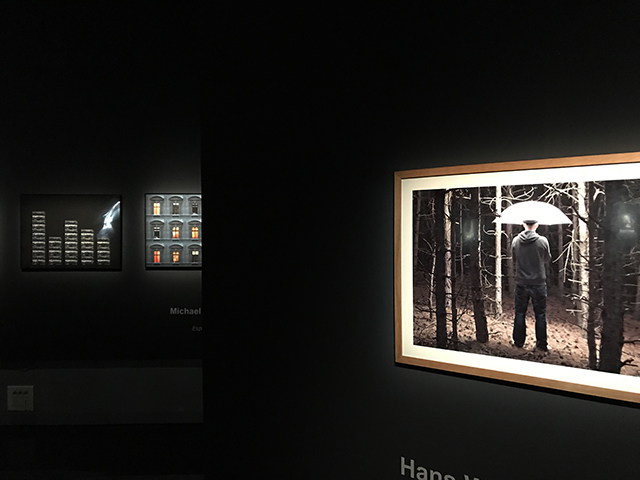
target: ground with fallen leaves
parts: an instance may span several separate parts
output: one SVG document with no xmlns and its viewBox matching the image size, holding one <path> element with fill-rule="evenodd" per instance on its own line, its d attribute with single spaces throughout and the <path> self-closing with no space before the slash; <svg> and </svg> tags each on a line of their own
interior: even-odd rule
<svg viewBox="0 0 640 480">
<path fill-rule="evenodd" d="M 503 297 L 503 315 L 498 318 L 487 309 L 487 318 L 490 340 L 486 343 L 479 343 L 475 338 L 475 323 L 470 306 L 461 305 L 458 324 L 459 351 L 566 366 L 585 369 L 589 368 L 588 361 L 588 349 L 584 330 L 577 326 L 577 318 L 569 311 L 574 308 L 570 300 L 549 296 L 547 302 L 547 330 L 549 351 L 545 353 L 534 349 L 535 343 L 534 321 L 533 311 L 530 304 L 527 313 L 527 338 L 523 348 L 516 348 L 511 338 L 512 334 L 514 310 L 513 299 L 506 294 Z M 640 323 L 631 319 L 629 314 L 625 319 L 625 345 L 623 349 L 622 360 L 624 364 L 620 374 L 635 376 L 640 376 Z M 417 300 L 414 312 L 414 344 L 435 347 L 435 318 Z M 595 330 L 598 348 L 600 343 L 600 327 Z M 415 299 L 420 299 L 423 293 L 417 286 Z M 451 339 L 451 325 L 448 324 L 448 334 Z M 450 341 L 450 349 L 455 348 Z"/>
</svg>

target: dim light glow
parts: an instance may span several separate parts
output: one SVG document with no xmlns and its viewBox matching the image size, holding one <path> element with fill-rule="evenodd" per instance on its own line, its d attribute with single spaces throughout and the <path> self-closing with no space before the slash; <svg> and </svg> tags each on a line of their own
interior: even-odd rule
<svg viewBox="0 0 640 480">
<path fill-rule="evenodd" d="M 120 213 L 120 201 L 117 201 L 111 208 L 104 216 L 104 220 L 102 228 L 98 234 L 98 238 L 103 238 L 109 236 L 109 230 L 113 230 L 112 223 L 115 219 L 119 217 Z"/>
</svg>

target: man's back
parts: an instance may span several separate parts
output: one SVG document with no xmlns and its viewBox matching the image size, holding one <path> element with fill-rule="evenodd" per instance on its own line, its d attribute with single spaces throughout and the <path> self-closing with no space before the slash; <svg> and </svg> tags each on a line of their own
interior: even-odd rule
<svg viewBox="0 0 640 480">
<path fill-rule="evenodd" d="M 512 248 L 516 266 L 515 280 L 517 285 L 542 285 L 546 284 L 546 276 L 545 263 L 551 258 L 548 240 L 544 237 L 539 235 L 534 231 L 526 230 L 519 234 L 513 239 Z"/>
</svg>

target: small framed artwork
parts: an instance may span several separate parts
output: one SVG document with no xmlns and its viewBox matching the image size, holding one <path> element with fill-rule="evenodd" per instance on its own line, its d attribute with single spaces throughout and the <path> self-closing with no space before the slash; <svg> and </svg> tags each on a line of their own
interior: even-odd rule
<svg viewBox="0 0 640 480">
<path fill-rule="evenodd" d="M 20 212 L 21 246 L 20 262 L 23 271 L 121 270 L 122 230 L 122 204 L 120 195 L 49 195 L 45 194 L 35 195 L 23 194 L 21 198 Z"/>
<path fill-rule="evenodd" d="M 631 402 L 640 402 L 640 152 L 533 160 L 395 172 L 394 241 L 395 358 L 398 363 Z"/>
<path fill-rule="evenodd" d="M 145 195 L 145 252 L 147 269 L 200 269 L 202 265 L 202 199 L 200 193 L 155 193 Z"/>
</svg>

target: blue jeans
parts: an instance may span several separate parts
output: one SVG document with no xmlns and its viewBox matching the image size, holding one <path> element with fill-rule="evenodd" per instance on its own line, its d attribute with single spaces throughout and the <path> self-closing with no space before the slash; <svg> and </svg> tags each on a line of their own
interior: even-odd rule
<svg viewBox="0 0 640 480">
<path fill-rule="evenodd" d="M 528 305 L 530 298 L 533 307 L 535 318 L 535 324 L 536 342 L 539 347 L 547 347 L 546 309 L 547 289 L 546 285 L 516 285 L 515 300 L 515 315 L 513 333 L 513 339 L 516 346 L 523 346 L 526 336 L 526 325 L 525 318 Z"/>
</svg>

